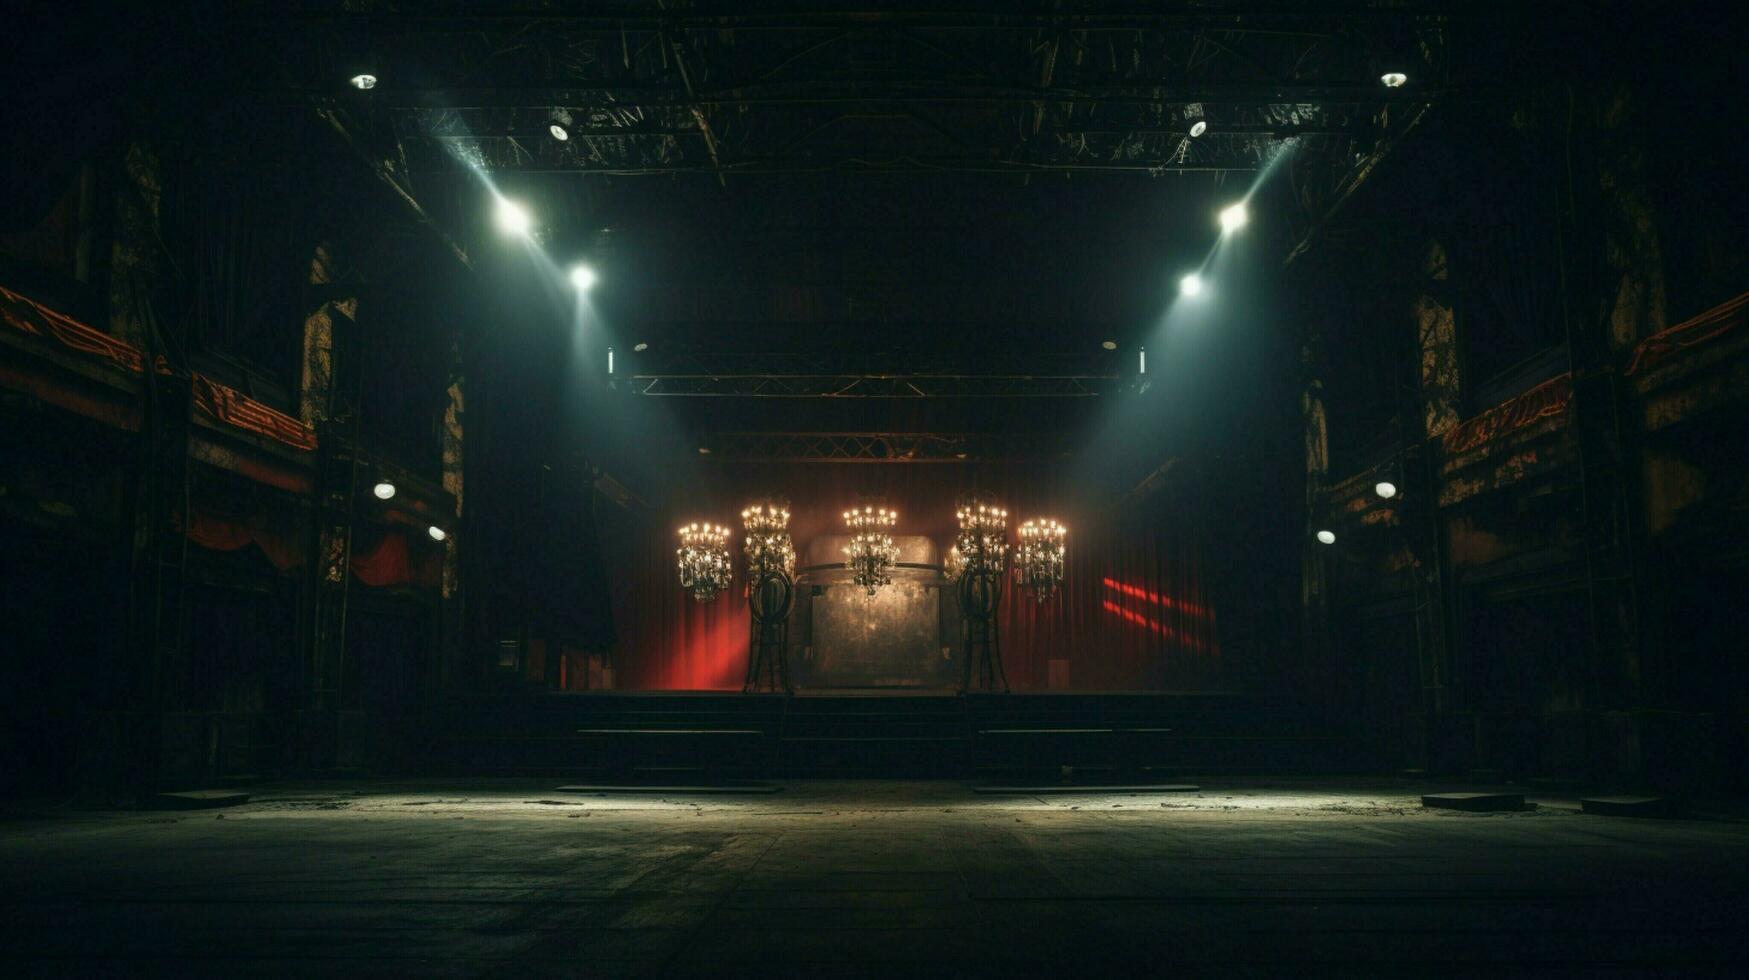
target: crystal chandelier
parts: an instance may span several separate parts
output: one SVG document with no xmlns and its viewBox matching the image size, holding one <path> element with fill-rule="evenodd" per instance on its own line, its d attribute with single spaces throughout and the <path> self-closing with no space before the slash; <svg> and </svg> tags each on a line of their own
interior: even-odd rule
<svg viewBox="0 0 1749 980">
<path fill-rule="evenodd" d="M 949 572 L 949 578 L 957 578 L 967 573 L 981 573 L 995 576 L 1004 572 L 1007 553 L 1006 528 L 1007 511 L 988 498 L 971 494 L 962 500 L 956 511 L 959 531 L 949 555 L 949 566 L 958 568 Z"/>
<path fill-rule="evenodd" d="M 1031 592 L 1037 601 L 1045 601 L 1055 594 L 1064 577 L 1066 528 L 1053 519 L 1038 518 L 1025 521 L 1019 530 L 1020 543 L 1016 553 L 1016 576 L 1021 586 Z"/>
<path fill-rule="evenodd" d="M 796 555 L 791 537 L 787 530 L 790 517 L 787 500 L 780 498 L 770 498 L 752 503 L 741 512 L 745 532 L 744 549 L 750 584 L 756 584 L 768 574 L 777 573 L 789 578 L 794 576 Z"/>
<path fill-rule="evenodd" d="M 679 528 L 681 545 L 677 550 L 680 583 L 699 602 L 709 602 L 720 591 L 728 587 L 731 580 L 730 554 L 727 546 L 730 531 L 727 527 L 703 523 L 693 523 Z"/>
<path fill-rule="evenodd" d="M 844 550 L 847 557 L 846 566 L 853 574 L 853 581 L 865 589 L 868 595 L 873 596 L 879 587 L 889 584 L 891 580 L 890 571 L 897 559 L 898 549 L 891 536 L 897 517 L 897 512 L 883 507 L 864 506 L 843 512 L 847 528 L 851 533 L 851 540 Z"/>
</svg>

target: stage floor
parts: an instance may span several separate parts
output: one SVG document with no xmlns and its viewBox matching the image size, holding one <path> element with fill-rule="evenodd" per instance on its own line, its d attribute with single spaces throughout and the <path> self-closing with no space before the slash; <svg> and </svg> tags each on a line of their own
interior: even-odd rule
<svg viewBox="0 0 1749 980">
<path fill-rule="evenodd" d="M 1749 886 L 1749 825 L 1726 819 L 1657 820 L 1579 815 L 1570 801 L 1543 798 L 1537 812 L 1487 815 L 1422 810 L 1420 792 L 1456 788 L 1391 781 L 1205 783 L 1200 794 L 982 797 L 960 782 L 798 782 L 770 796 L 564 794 L 549 780 L 257 786 L 253 803 L 221 812 L 160 813 L 14 808 L 0 827 L 0 884 L 6 896 L 5 946 L 10 975 L 790 976 L 1391 975 L 1458 972 L 1495 976 L 1503 966 L 1566 972 L 1672 964 L 1682 973 L 1728 973 L 1747 953 L 1741 893 Z"/>
</svg>

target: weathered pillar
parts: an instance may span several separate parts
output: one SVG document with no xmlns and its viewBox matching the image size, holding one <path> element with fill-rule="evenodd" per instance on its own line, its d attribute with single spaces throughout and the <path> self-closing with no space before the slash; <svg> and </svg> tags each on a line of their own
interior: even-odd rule
<svg viewBox="0 0 1749 980">
<path fill-rule="evenodd" d="M 1322 380 L 1317 377 L 1321 328 L 1311 327 L 1301 353 L 1304 382 L 1301 402 L 1305 448 L 1305 509 L 1307 524 L 1302 540 L 1301 584 L 1302 636 L 1304 659 L 1302 681 L 1324 684 L 1332 708 L 1341 695 L 1335 676 L 1330 616 L 1330 550 L 1315 538 L 1318 532 L 1334 525 L 1329 504 L 1328 432 Z"/>
<path fill-rule="evenodd" d="M 1593 125 L 1577 127 L 1581 143 L 1571 177 L 1574 205 L 1562 234 L 1567 243 L 1566 325 L 1573 372 L 1572 428 L 1578 460 L 1582 507 L 1580 530 L 1590 633 L 1587 698 L 1600 735 L 1589 751 L 1595 776 L 1624 784 L 1640 781 L 1644 771 L 1642 716 L 1631 709 L 1647 705 L 1640 619 L 1643 535 L 1637 509 L 1640 492 L 1633 433 L 1620 373 L 1621 357 L 1636 341 L 1664 325 L 1664 275 L 1647 182 L 1641 106 L 1622 88 L 1594 102 Z"/>
<path fill-rule="evenodd" d="M 466 683 L 468 675 L 464 662 L 466 648 L 464 622 L 466 610 L 460 550 L 467 545 L 464 530 L 466 522 L 464 467 L 464 437 L 466 402 L 465 382 L 459 372 L 447 389 L 441 428 L 442 486 L 453 500 L 455 509 L 448 527 L 442 573 L 438 650 L 440 659 L 439 690 L 448 691 Z M 459 368 L 461 359 L 459 342 L 452 353 L 452 362 Z"/>
<path fill-rule="evenodd" d="M 1438 510 L 1441 458 L 1434 448 L 1438 439 L 1461 420 L 1461 363 L 1446 248 L 1437 240 L 1428 242 L 1423 255 L 1421 285 L 1411 304 L 1417 339 L 1419 410 L 1415 422 L 1404 419 L 1403 477 L 1406 491 L 1398 507 L 1398 519 L 1411 545 L 1418 635 L 1421 641 L 1421 680 L 1430 721 L 1449 708 L 1451 602 L 1443 527 Z"/>
<path fill-rule="evenodd" d="M 109 260 L 110 333 L 138 348 L 145 349 L 148 318 L 151 314 L 150 291 L 159 278 L 160 248 L 157 226 L 162 192 L 161 165 L 156 155 L 143 144 L 131 143 L 122 155 L 115 205 L 112 247 Z"/>
<path fill-rule="evenodd" d="M 302 635 L 307 644 L 307 712 L 302 730 L 301 765 L 329 769 L 338 763 L 340 698 L 343 672 L 353 524 L 358 475 L 357 446 L 359 375 L 356 291 L 343 284 L 331 245 L 318 245 L 311 262 L 310 287 L 314 298 L 322 300 L 305 320 L 304 383 L 300 397 L 300 412 L 319 434 L 311 535 L 311 560 L 304 591 Z"/>
</svg>

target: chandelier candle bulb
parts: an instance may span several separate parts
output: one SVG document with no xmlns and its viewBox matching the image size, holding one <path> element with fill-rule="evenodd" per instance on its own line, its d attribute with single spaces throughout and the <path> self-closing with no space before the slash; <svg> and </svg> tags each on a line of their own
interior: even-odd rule
<svg viewBox="0 0 1749 980">
<path fill-rule="evenodd" d="M 681 585 L 691 593 L 697 602 L 707 602 L 729 586 L 731 579 L 731 561 L 728 548 L 730 529 L 724 526 L 695 522 L 678 528 L 681 545 L 677 550 L 677 562 Z"/>
<path fill-rule="evenodd" d="M 794 577 L 796 555 L 792 539 L 788 531 L 790 516 L 787 499 L 771 498 L 753 503 L 742 510 L 741 515 L 745 535 L 743 548 L 747 564 L 749 588 L 754 586 L 767 575 L 777 573 L 789 578 Z"/>
<path fill-rule="evenodd" d="M 1045 601 L 1056 593 L 1064 578 L 1066 528 L 1052 518 L 1028 519 L 1020 528 L 1021 542 L 1016 555 L 1015 574 L 1022 587 L 1031 592 L 1037 601 Z"/>
<path fill-rule="evenodd" d="M 1006 529 L 1008 512 L 995 502 L 975 496 L 963 499 L 955 510 L 959 531 L 943 568 L 948 580 L 956 580 L 968 573 L 998 575 L 1005 570 L 1007 553 Z"/>
<path fill-rule="evenodd" d="M 891 583 L 891 570 L 897 560 L 898 550 L 891 533 L 896 525 L 897 511 L 865 505 L 861 510 L 853 508 L 844 512 L 845 523 L 851 534 L 851 539 L 844 549 L 847 559 L 845 565 L 852 573 L 853 581 L 872 597 L 878 588 Z"/>
</svg>

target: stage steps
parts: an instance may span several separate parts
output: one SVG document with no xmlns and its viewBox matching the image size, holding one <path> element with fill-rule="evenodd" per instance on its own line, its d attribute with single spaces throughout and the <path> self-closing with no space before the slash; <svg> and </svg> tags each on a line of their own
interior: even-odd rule
<svg viewBox="0 0 1749 980">
<path fill-rule="evenodd" d="M 432 737 L 443 749 L 439 768 L 467 773 L 540 774 L 631 780 L 670 777 L 733 779 L 784 777 L 1122 778 L 1143 780 L 1198 773 L 1280 773 L 1354 771 L 1356 755 L 1350 740 L 1334 737 L 1321 718 L 1289 699 L 1236 695 L 1099 693 L 990 695 L 912 694 L 805 694 L 792 697 L 719 693 L 614 693 L 483 695 L 454 701 L 433 722 Z"/>
<path fill-rule="evenodd" d="M 806 777 L 856 776 L 874 774 L 902 777 L 948 777 L 964 775 L 967 768 L 968 723 L 965 700 L 952 695 L 881 695 L 856 697 L 832 696 L 802 696 L 791 699 L 782 715 L 776 769 L 778 775 Z"/>
</svg>

